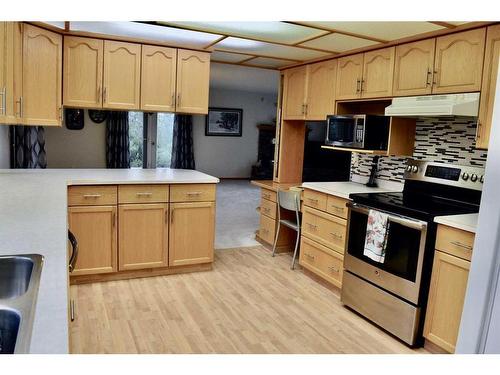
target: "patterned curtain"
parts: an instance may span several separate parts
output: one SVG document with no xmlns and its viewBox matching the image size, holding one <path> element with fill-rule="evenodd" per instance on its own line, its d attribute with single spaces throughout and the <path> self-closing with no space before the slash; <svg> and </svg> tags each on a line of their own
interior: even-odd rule
<svg viewBox="0 0 500 375">
<path fill-rule="evenodd" d="M 184 169 L 195 169 L 195 164 L 193 147 L 192 124 L 192 115 L 175 115 L 173 130 L 172 155 L 171 162 L 171 168 Z"/>
<path fill-rule="evenodd" d="M 44 129 L 42 126 L 17 126 L 12 125 L 10 128 L 10 139 L 11 143 L 10 160 L 10 168 L 27 168 L 31 169 L 38 168 L 47 168 L 47 157 L 45 148 Z"/>
<path fill-rule="evenodd" d="M 107 116 L 106 135 L 106 160 L 107 168 L 130 168 L 129 128 L 128 112 L 124 111 L 110 111 Z"/>
</svg>

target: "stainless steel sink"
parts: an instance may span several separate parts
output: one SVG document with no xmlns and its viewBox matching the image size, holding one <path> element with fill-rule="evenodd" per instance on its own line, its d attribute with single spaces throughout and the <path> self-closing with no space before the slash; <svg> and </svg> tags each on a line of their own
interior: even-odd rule
<svg viewBox="0 0 500 375">
<path fill-rule="evenodd" d="M 0 354 L 24 353 L 28 353 L 30 344 L 37 297 L 43 263 L 43 256 L 36 254 L 29 254 L 27 255 L 5 256 L 0 256 Z"/>
</svg>

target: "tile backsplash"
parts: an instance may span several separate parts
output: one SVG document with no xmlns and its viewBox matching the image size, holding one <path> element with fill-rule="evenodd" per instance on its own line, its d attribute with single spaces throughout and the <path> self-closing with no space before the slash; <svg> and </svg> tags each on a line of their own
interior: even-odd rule
<svg viewBox="0 0 500 375">
<path fill-rule="evenodd" d="M 479 150 L 475 148 L 475 139 L 477 119 L 469 117 L 426 117 L 417 119 L 416 133 L 413 158 L 432 161 L 485 167 L 487 155 L 487 150 Z M 396 182 L 403 182 L 404 169 L 407 157 L 381 157 L 379 161 L 378 179 Z M 357 154 L 357 163 L 355 154 L 353 152 L 351 162 L 351 179 L 358 177 L 369 177 L 373 156 L 362 154 Z"/>
</svg>

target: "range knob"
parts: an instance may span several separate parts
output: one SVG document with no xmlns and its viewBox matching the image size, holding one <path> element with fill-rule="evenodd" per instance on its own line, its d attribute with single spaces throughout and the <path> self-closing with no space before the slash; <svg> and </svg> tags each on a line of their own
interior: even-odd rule
<svg viewBox="0 0 500 375">
<path fill-rule="evenodd" d="M 484 175 L 481 175 L 480 178 L 480 183 L 484 183 Z"/>
<path fill-rule="evenodd" d="M 414 165 L 411 167 L 411 170 L 413 173 L 417 173 L 419 168 L 417 167 L 419 166 Z"/>
<path fill-rule="evenodd" d="M 469 174 L 467 172 L 463 172 L 461 176 L 464 181 L 467 181 L 469 178 Z"/>
<path fill-rule="evenodd" d="M 407 172 L 411 172 L 412 168 L 412 166 L 411 165 L 407 165 L 406 170 Z"/>
<path fill-rule="evenodd" d="M 472 174 L 470 177 L 470 178 L 472 182 L 476 182 L 478 180 L 478 176 L 476 174 Z"/>
</svg>

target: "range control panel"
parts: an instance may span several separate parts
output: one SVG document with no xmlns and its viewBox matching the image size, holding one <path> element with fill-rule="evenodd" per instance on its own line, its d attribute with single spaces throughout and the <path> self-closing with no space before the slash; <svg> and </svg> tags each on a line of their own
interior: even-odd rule
<svg viewBox="0 0 500 375">
<path fill-rule="evenodd" d="M 484 169 L 479 167 L 458 165 L 452 164 L 432 162 L 419 160 L 408 159 L 404 175 L 404 179 L 425 181 L 461 187 L 470 189 L 481 190 L 484 180 Z"/>
</svg>

